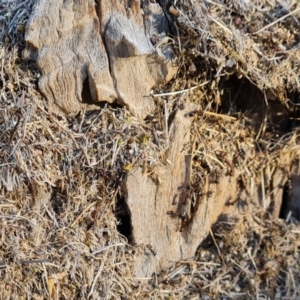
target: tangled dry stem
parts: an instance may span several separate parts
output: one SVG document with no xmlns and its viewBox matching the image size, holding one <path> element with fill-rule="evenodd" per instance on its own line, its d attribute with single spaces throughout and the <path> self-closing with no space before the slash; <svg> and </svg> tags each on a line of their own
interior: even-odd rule
<svg viewBox="0 0 300 300">
<path fill-rule="evenodd" d="M 1 63 L 0 160 L 1 172 L 0 225 L 1 231 L 0 254 L 0 287 L 3 299 L 126 299 L 198 299 L 200 294 L 203 299 L 280 299 L 284 297 L 299 297 L 300 276 L 299 271 L 299 226 L 279 220 L 273 221 L 266 219 L 266 210 L 258 206 L 256 213 L 239 219 L 219 223 L 207 245 L 202 245 L 193 259 L 176 263 L 173 268 L 151 278 L 133 278 L 130 267 L 135 253 L 143 244 L 133 248 L 117 230 L 118 218 L 116 203 L 120 195 L 119 183 L 123 175 L 136 166 L 142 165 L 146 173 L 151 174 L 157 162 L 164 160 L 164 153 L 168 146 L 167 135 L 167 121 L 174 110 L 190 100 L 199 104 L 199 110 L 194 112 L 195 120 L 192 127 L 193 145 L 184 145 L 193 149 L 193 182 L 201 186 L 201 174 L 210 172 L 211 181 L 220 176 L 226 176 L 232 167 L 219 157 L 225 152 L 236 171 L 240 172 L 244 188 L 251 191 L 256 184 L 261 184 L 263 192 L 270 182 L 272 170 L 285 156 L 299 158 L 299 130 L 295 128 L 284 134 L 276 131 L 271 134 L 265 121 L 257 129 L 246 112 L 241 114 L 233 100 L 226 110 L 219 110 L 221 78 L 233 71 L 246 77 L 260 88 L 286 92 L 298 90 L 299 65 L 297 24 L 298 20 L 297 8 L 266 1 L 264 8 L 255 1 L 231 1 L 226 6 L 218 1 L 181 1 L 179 24 L 188 34 L 189 39 L 180 38 L 180 74 L 169 86 L 161 88 L 157 100 L 157 110 L 145 124 L 141 124 L 123 108 L 116 109 L 106 106 L 101 109 L 84 105 L 81 114 L 71 119 L 47 113 L 47 104 L 37 90 L 38 71 L 33 64 L 22 62 L 20 52 L 24 46 L 23 33 L 34 0 L 23 1 L 4 1 L 0 4 L 1 18 Z M 268 194 L 264 195 L 263 208 L 268 208 Z M 284 11 L 284 17 L 274 23 L 274 18 Z M 160 95 L 186 89 L 185 93 Z M 227 68 L 231 57 L 235 68 Z M 277 98 L 281 101 L 290 104 L 287 98 Z M 194 188 L 193 193 L 201 193 L 201 188 Z M 261 152 L 254 148 L 258 141 Z M 214 79 L 208 69 L 214 69 Z M 199 86 L 208 80 L 209 84 Z"/>
</svg>

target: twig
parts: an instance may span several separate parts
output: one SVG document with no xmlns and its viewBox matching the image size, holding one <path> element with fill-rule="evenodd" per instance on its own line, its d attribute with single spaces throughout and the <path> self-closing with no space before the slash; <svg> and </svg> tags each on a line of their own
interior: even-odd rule
<svg viewBox="0 0 300 300">
<path fill-rule="evenodd" d="M 232 31 L 225 26 L 225 25 L 220 22 L 209 16 L 210 19 L 218 25 L 225 31 L 228 32 L 232 37 L 233 35 Z"/>
<path fill-rule="evenodd" d="M 264 173 L 264 169 L 261 169 L 261 189 L 262 197 L 263 207 L 265 211 L 267 208 L 266 201 L 265 188 L 265 184 L 264 177 L 265 179 Z"/>
<path fill-rule="evenodd" d="M 89 299 L 93 293 L 95 286 L 96 283 L 102 272 L 102 270 L 104 266 L 104 264 L 106 261 L 107 256 L 108 252 L 106 252 L 104 257 L 103 258 L 101 262 L 101 264 L 97 273 L 94 279 L 89 293 L 87 297 L 87 299 Z"/>
<path fill-rule="evenodd" d="M 286 15 L 285 15 L 282 17 L 267 25 L 254 33 L 252 34 L 255 35 L 267 29 L 272 26 L 288 17 L 297 12 L 300 11 L 300 7 L 298 7 L 298 8 L 291 12 Z"/>
<path fill-rule="evenodd" d="M 149 280 L 153 279 L 152 275 L 151 277 L 123 277 L 124 279 L 128 279 L 134 281 L 135 280 L 139 281 L 140 280 Z"/>
<path fill-rule="evenodd" d="M 72 229 L 74 226 L 82 217 L 90 208 L 96 204 L 96 200 L 95 202 L 93 202 L 85 208 L 82 212 L 74 221 L 70 226 Z"/>
<path fill-rule="evenodd" d="M 47 290 L 49 294 L 51 300 L 52 296 L 51 298 L 52 295 L 51 290 L 49 283 L 49 280 L 47 270 L 44 264 L 44 263 L 42 264 L 44 271 L 44 277 L 46 282 L 45 283 L 46 287 L 47 285 Z"/>
<path fill-rule="evenodd" d="M 285 222 L 288 223 L 289 223 L 290 220 L 292 216 L 292 211 L 289 211 L 289 212 L 286 218 Z"/>
<path fill-rule="evenodd" d="M 183 271 L 184 271 L 184 270 L 186 267 L 186 265 L 181 265 L 181 266 L 177 268 L 168 274 L 159 279 L 160 282 L 167 281 L 168 281 Z"/>
<path fill-rule="evenodd" d="M 13 204 L 0 204 L 0 209 L 4 208 L 15 207 L 15 205 Z"/>
<path fill-rule="evenodd" d="M 263 137 L 264 134 L 266 129 L 267 117 L 268 105 L 267 103 L 266 108 L 264 111 L 264 118 L 262 122 L 259 130 L 256 136 L 255 141 L 256 142 L 258 142 L 261 137 Z"/>
<path fill-rule="evenodd" d="M 246 274 L 248 275 L 250 272 L 246 269 L 236 262 L 231 258 L 230 261 L 234 264 L 241 270 Z"/>
<path fill-rule="evenodd" d="M 37 107 L 51 119 L 51 121 L 55 122 L 60 128 L 68 134 L 74 143 L 77 149 L 79 148 L 73 134 L 56 120 L 53 116 L 46 111 L 39 105 L 37 103 Z"/>
<path fill-rule="evenodd" d="M 212 238 L 217 249 L 218 253 L 222 260 L 222 261 L 224 265 L 224 260 L 219 248 L 219 247 L 214 237 L 214 235 L 211 229 L 209 231 Z"/>
<path fill-rule="evenodd" d="M 257 273 L 257 267 L 255 263 L 251 254 L 251 252 L 250 247 L 247 252 L 250 259 Z"/>
<path fill-rule="evenodd" d="M 224 9 L 227 9 L 227 6 L 225 6 L 216 2 L 209 0 L 205 0 L 205 2 L 218 6 Z M 230 11 L 232 11 L 231 9 Z"/>
<path fill-rule="evenodd" d="M 218 263 L 208 262 L 203 262 L 193 261 L 191 262 L 197 265 L 213 266 L 222 266 L 222 265 Z M 177 263 L 187 264 L 191 261 L 180 261 Z"/>
<path fill-rule="evenodd" d="M 51 262 L 51 260 L 49 259 L 37 259 L 35 260 L 22 260 L 18 262 L 21 264 L 27 264 L 42 263 Z"/>
<path fill-rule="evenodd" d="M 167 102 L 168 101 L 164 100 L 164 104 L 165 116 L 165 130 L 166 138 L 169 144 L 169 137 L 168 122 L 169 114 L 168 109 Z"/>
<path fill-rule="evenodd" d="M 19 110 L 17 114 L 17 121 L 10 135 L 9 142 L 8 140 L 8 145 L 10 145 L 17 130 L 20 123 L 20 122 L 22 115 L 20 109 Z"/>
<path fill-rule="evenodd" d="M 93 255 L 97 254 L 107 249 L 112 247 L 125 246 L 125 244 L 123 243 L 116 243 L 118 244 L 108 245 L 109 246 L 104 246 L 101 248 L 90 253 Z"/>
<path fill-rule="evenodd" d="M 203 152 L 204 151 L 201 151 L 197 150 L 196 152 L 200 154 L 204 154 L 203 155 L 210 158 L 216 162 L 223 168 L 225 169 L 226 167 L 222 162 L 213 156 Z"/>
<path fill-rule="evenodd" d="M 218 117 L 225 119 L 234 120 L 236 120 L 236 118 L 231 116 L 220 114 L 212 112 L 206 111 L 204 111 L 205 116 L 206 115 Z"/>
<path fill-rule="evenodd" d="M 212 286 L 216 283 L 221 281 L 224 276 L 230 272 L 226 270 L 224 270 L 220 275 L 213 280 L 209 282 L 210 283 L 202 287 L 202 290 L 206 290 L 208 287 Z"/>
<path fill-rule="evenodd" d="M 166 93 L 158 94 L 152 94 L 149 96 L 155 97 L 159 97 L 175 95 L 182 93 L 184 93 L 190 91 L 191 91 L 197 88 L 205 85 L 211 81 L 205 81 L 205 82 L 199 85 L 186 89 L 179 91 Z"/>
<path fill-rule="evenodd" d="M 29 118 L 30 119 L 32 107 L 33 106 L 29 105 L 27 111 L 26 109 L 26 114 L 24 120 L 23 130 L 22 139 L 23 140 L 25 139 L 26 133 L 28 122 Z"/>
<path fill-rule="evenodd" d="M 86 110 L 87 104 L 84 106 L 83 114 L 82 112 L 82 118 L 80 123 L 78 132 L 82 132 L 82 126 L 85 119 Z"/>
</svg>

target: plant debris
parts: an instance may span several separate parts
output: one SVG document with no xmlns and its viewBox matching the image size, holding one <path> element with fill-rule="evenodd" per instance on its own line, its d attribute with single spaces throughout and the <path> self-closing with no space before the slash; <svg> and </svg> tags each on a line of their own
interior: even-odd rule
<svg viewBox="0 0 300 300">
<path fill-rule="evenodd" d="M 273 173 L 279 168 L 284 169 L 283 180 L 288 178 L 291 164 L 299 165 L 299 9 L 296 2 L 276 1 L 180 1 L 171 9 L 176 11 L 178 62 L 180 69 L 177 77 L 166 86 L 157 88 L 153 96 L 157 104 L 156 111 L 141 123 L 124 108 L 99 107 L 82 104 L 82 112 L 74 118 L 51 114 L 47 110 L 47 102 L 37 90 L 38 71 L 34 63 L 21 60 L 25 28 L 34 0 L 0 2 L 0 56 L 1 60 L 0 91 L 0 225 L 1 232 L 0 253 L 0 287 L 3 298 L 28 299 L 200 299 L 238 299 L 288 299 L 300 297 L 299 222 L 290 216 L 288 221 L 272 218 Z M 193 157 L 190 197 L 193 204 L 202 192 L 203 175 L 209 176 L 210 184 L 217 184 L 224 175 L 239 179 L 241 189 L 237 201 L 242 201 L 243 193 L 251 193 L 255 186 L 261 186 L 263 203 L 252 198 L 256 211 L 248 215 L 242 212 L 240 217 L 218 222 L 205 243 L 201 244 L 194 258 L 176 263 L 172 268 L 149 278 L 135 278 L 132 269 L 135 253 L 148 245 L 135 245 L 117 229 L 120 223 L 118 201 L 121 196 L 120 183 L 126 174 L 139 165 L 151 177 L 157 163 L 164 162 L 168 144 L 168 125 L 175 111 L 190 101 L 198 104 L 198 109 L 189 113 L 194 119 L 192 129 L 192 145 L 188 145 Z"/>
</svg>

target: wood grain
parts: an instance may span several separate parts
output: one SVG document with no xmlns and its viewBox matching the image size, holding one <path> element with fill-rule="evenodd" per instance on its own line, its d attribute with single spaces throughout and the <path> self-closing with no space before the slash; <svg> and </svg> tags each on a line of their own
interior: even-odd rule
<svg viewBox="0 0 300 300">
<path fill-rule="evenodd" d="M 139 118 L 143 118 L 154 109 L 154 101 L 149 95 L 154 85 L 171 79 L 177 70 L 170 60 L 170 51 L 165 51 L 168 61 L 161 51 L 157 52 L 150 40 L 150 34 L 159 34 L 167 30 L 163 13 L 158 4 L 152 4 L 147 6 L 146 12 L 142 11 L 140 1 L 100 1 L 96 7 L 94 0 L 80 1 L 57 1 L 37 0 L 26 29 L 26 48 L 23 53 L 23 58 L 36 60 L 42 76 L 39 81 L 40 90 L 49 102 L 49 108 L 58 108 L 69 115 L 74 115 L 78 113 L 82 102 L 115 102 L 128 107 L 131 112 Z M 84 90 L 84 82 L 87 82 L 86 87 L 90 92 Z M 88 93 L 92 99 L 84 99 Z M 155 20 L 150 17 L 156 13 Z"/>
</svg>

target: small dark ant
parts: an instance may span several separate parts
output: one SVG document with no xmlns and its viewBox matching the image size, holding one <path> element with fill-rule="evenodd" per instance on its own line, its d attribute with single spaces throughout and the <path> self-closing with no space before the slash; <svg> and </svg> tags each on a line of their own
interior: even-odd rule
<svg viewBox="0 0 300 300">
<path fill-rule="evenodd" d="M 245 149 L 240 148 L 239 147 L 238 152 L 240 156 L 244 161 L 246 154 L 244 150 Z"/>
<path fill-rule="evenodd" d="M 181 195 L 182 203 L 180 208 L 179 217 L 183 219 L 188 219 L 189 217 L 189 207 L 188 202 L 190 201 L 191 197 L 192 189 L 192 185 L 188 184 L 189 185 L 186 185 L 184 190 Z"/>
<path fill-rule="evenodd" d="M 284 190 L 286 194 L 290 194 L 292 190 L 292 181 L 290 177 L 289 177 L 287 181 L 284 186 Z"/>
<path fill-rule="evenodd" d="M 211 175 L 210 182 L 216 184 L 220 183 L 220 179 L 221 175 L 220 171 L 216 170 L 212 171 Z"/>
<path fill-rule="evenodd" d="M 182 211 L 179 213 L 177 213 L 173 211 L 168 211 L 167 214 L 169 215 L 173 218 L 179 218 L 180 220 L 180 225 L 179 232 L 182 232 L 184 228 L 186 225 L 190 220 L 188 217 L 186 212 Z"/>
<path fill-rule="evenodd" d="M 188 117 L 201 116 L 203 116 L 203 111 L 201 110 L 195 110 L 193 111 L 192 111 L 188 113 L 187 114 Z"/>
<path fill-rule="evenodd" d="M 179 231 L 182 232 L 185 226 L 192 220 L 193 216 L 193 200 L 195 200 L 201 197 L 200 187 L 201 185 L 201 177 L 196 175 L 190 184 L 186 184 L 180 187 L 181 192 L 179 204 L 175 212 L 174 210 L 167 211 L 167 215 L 168 215 L 172 218 L 176 218 L 180 219 L 180 227 Z M 212 196 L 213 192 L 209 191 L 205 194 L 209 197 L 210 197 Z M 196 199 L 195 197 L 196 194 Z"/>
<path fill-rule="evenodd" d="M 155 257 L 157 253 L 150 244 L 147 244 L 146 246 L 151 252 Z"/>
<path fill-rule="evenodd" d="M 234 168 L 232 164 L 228 158 L 227 159 L 226 154 L 225 152 L 221 152 L 218 156 L 219 156 L 220 160 L 226 164 L 227 164 L 227 166 L 231 169 L 228 171 L 228 175 L 233 176 L 234 176 L 235 172 L 234 173 Z"/>
<path fill-rule="evenodd" d="M 239 164 L 238 157 L 235 155 L 234 154 L 232 162 L 234 167 L 237 168 L 239 167 Z"/>
<path fill-rule="evenodd" d="M 181 220 L 180 229 L 179 227 L 179 232 L 183 232 L 183 230 L 190 220 L 188 219 L 186 219 L 182 218 Z"/>
<path fill-rule="evenodd" d="M 208 198 L 212 197 L 213 193 L 213 191 L 209 191 L 206 193 L 207 197 L 210 197 Z"/>
<path fill-rule="evenodd" d="M 167 215 L 169 215 L 173 218 L 177 218 L 178 216 L 179 215 L 175 212 L 170 210 L 171 211 L 167 211 Z"/>
</svg>

